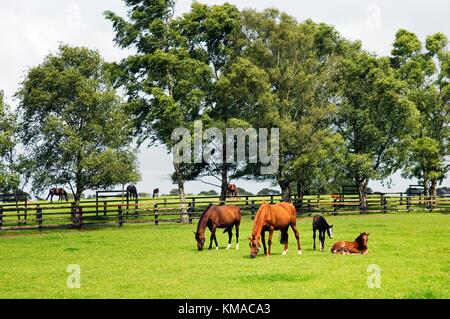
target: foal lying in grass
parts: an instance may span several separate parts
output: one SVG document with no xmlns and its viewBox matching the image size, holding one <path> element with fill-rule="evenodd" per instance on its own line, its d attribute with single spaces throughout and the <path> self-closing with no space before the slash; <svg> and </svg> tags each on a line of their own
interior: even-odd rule
<svg viewBox="0 0 450 319">
<path fill-rule="evenodd" d="M 331 249 L 332 254 L 366 254 L 368 251 L 368 245 L 367 247 L 369 233 L 364 232 L 359 235 L 353 242 L 349 241 L 344 241 L 336 242 Z"/>
</svg>

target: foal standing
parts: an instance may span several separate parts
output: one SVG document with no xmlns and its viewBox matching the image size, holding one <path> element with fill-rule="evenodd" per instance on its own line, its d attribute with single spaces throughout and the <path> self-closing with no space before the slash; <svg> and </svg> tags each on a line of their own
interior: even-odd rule
<svg viewBox="0 0 450 319">
<path fill-rule="evenodd" d="M 320 250 L 322 251 L 324 250 L 325 232 L 326 231 L 330 239 L 334 238 L 333 237 L 333 233 L 332 231 L 333 225 L 330 226 L 327 222 L 324 217 L 317 215 L 318 216 L 314 216 L 312 225 L 313 229 L 313 243 L 314 241 L 313 249 L 316 250 L 316 230 L 320 231 L 319 232 Z"/>
</svg>

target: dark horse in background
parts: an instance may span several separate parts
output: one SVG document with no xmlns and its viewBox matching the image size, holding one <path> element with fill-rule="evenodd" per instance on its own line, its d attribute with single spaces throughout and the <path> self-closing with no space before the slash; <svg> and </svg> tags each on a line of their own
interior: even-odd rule
<svg viewBox="0 0 450 319">
<path fill-rule="evenodd" d="M 239 250 L 239 228 L 242 214 L 240 208 L 232 205 L 214 206 L 210 204 L 201 216 L 197 227 L 197 231 L 194 232 L 197 243 L 197 247 L 199 251 L 203 250 L 203 247 L 206 240 L 205 233 L 207 227 L 211 233 L 209 249 L 212 249 L 212 242 L 214 239 L 216 246 L 216 250 L 218 249 L 218 245 L 216 237 L 216 228 L 225 228 L 224 233 L 228 231 L 229 239 L 227 249 L 230 249 L 232 240 L 232 230 L 234 226 L 236 229 L 236 249 Z"/>
<path fill-rule="evenodd" d="M 252 234 L 249 238 L 250 242 L 250 257 L 255 259 L 260 249 L 260 239 L 262 240 L 265 256 L 271 256 L 271 249 L 273 233 L 276 229 L 281 231 L 281 239 L 280 243 L 285 245 L 282 255 L 286 255 L 288 248 L 288 233 L 289 227 L 291 227 L 297 240 L 298 250 L 298 254 L 302 254 L 300 239 L 299 233 L 296 226 L 296 209 L 292 204 L 285 202 L 270 205 L 264 202 L 263 202 L 258 211 L 255 217 L 252 230 Z M 269 231 L 268 249 L 267 251 L 265 240 L 265 232 Z"/>
<path fill-rule="evenodd" d="M 67 201 L 69 200 L 67 192 L 62 188 L 52 188 L 49 192 L 49 193 L 46 199 L 47 201 L 50 197 L 50 201 L 53 202 L 53 197 L 55 196 L 59 196 L 58 201 L 61 201 L 65 199 Z"/>
<path fill-rule="evenodd" d="M 153 191 L 153 195 L 152 196 L 153 198 L 158 197 L 159 197 L 159 192 L 160 192 L 159 188 L 155 188 Z"/>
<path fill-rule="evenodd" d="M 127 197 L 128 199 L 132 199 L 137 200 L 138 198 L 138 194 L 137 189 L 135 185 L 128 185 L 126 189 Z"/>
<path fill-rule="evenodd" d="M 228 184 L 227 189 L 227 194 L 228 196 L 237 197 L 238 195 L 238 189 L 236 185 L 234 184 Z"/>
<path fill-rule="evenodd" d="M 326 231 L 328 235 L 331 240 L 333 237 L 333 230 L 332 232 L 333 225 L 330 226 L 327 222 L 324 217 L 317 215 L 318 216 L 314 216 L 312 224 L 313 230 L 313 249 L 316 250 L 316 233 L 317 229 L 319 232 L 320 250 L 323 251 L 324 249 L 325 235 Z"/>
</svg>

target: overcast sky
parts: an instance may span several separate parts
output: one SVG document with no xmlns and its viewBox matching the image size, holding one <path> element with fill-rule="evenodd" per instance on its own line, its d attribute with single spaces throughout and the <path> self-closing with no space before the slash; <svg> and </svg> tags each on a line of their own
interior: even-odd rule
<svg viewBox="0 0 450 319">
<path fill-rule="evenodd" d="M 0 89 L 4 90 L 9 103 L 15 105 L 12 97 L 28 68 L 39 64 L 46 55 L 56 50 L 59 42 L 98 49 L 106 61 L 116 61 L 126 56 L 127 52 L 113 46 L 113 33 L 110 22 L 104 19 L 102 13 L 107 9 L 123 15 L 127 12 L 121 0 L 1 0 L 0 7 Z M 341 34 L 350 39 L 361 39 L 365 48 L 380 55 L 388 55 L 395 32 L 400 28 L 405 28 L 418 34 L 422 41 L 427 35 L 437 32 L 443 32 L 450 37 L 450 2 L 446 0 L 409 1 L 323 0 L 308 1 L 292 0 L 241 0 L 237 1 L 229 0 L 240 8 L 254 8 L 260 10 L 270 7 L 275 7 L 293 16 L 299 21 L 311 18 L 317 22 L 324 22 L 334 25 Z M 172 171 L 171 158 L 163 148 L 141 149 L 139 158 L 143 180 L 138 185 L 139 191 L 149 192 L 158 186 L 164 194 L 174 187 L 168 177 Z M 369 186 L 378 191 L 404 191 L 411 182 L 402 179 L 398 174 L 394 174 L 390 190 L 378 182 L 371 182 Z M 237 181 L 238 185 L 254 192 L 271 184 Z M 189 182 L 186 188 L 188 192 L 196 192 L 213 188 L 198 182 Z M 189 10 L 192 0 L 178 0 L 176 10 L 177 15 Z M 209 4 L 220 4 L 226 1 L 203 0 L 198 2 Z M 448 178 L 444 184 L 450 185 Z"/>
</svg>

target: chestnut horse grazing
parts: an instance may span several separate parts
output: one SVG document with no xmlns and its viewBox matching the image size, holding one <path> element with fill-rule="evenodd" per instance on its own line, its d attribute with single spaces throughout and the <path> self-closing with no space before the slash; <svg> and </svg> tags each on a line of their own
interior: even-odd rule
<svg viewBox="0 0 450 319">
<path fill-rule="evenodd" d="M 50 197 L 50 201 L 53 202 L 53 197 L 55 196 L 59 196 L 58 201 L 62 201 L 64 198 L 67 202 L 68 200 L 68 196 L 66 191 L 62 188 L 52 188 L 49 192 L 49 193 L 46 199 L 47 201 Z"/>
<path fill-rule="evenodd" d="M 206 239 L 205 234 L 207 226 L 211 233 L 209 249 L 212 249 L 212 242 L 214 238 L 216 246 L 216 250 L 218 249 L 218 245 L 215 232 L 217 228 L 225 228 L 224 233 L 228 231 L 229 239 L 227 250 L 231 247 L 232 235 L 232 230 L 235 225 L 236 231 L 236 249 L 239 250 L 239 229 L 241 218 L 241 210 L 239 207 L 231 205 L 217 206 L 210 204 L 201 216 L 198 223 L 197 232 L 194 232 L 198 250 L 202 251 Z"/>
<path fill-rule="evenodd" d="M 238 195 L 238 189 L 236 185 L 234 184 L 228 184 L 227 189 L 227 195 L 230 196 L 237 197 Z"/>
<path fill-rule="evenodd" d="M 368 245 L 367 247 L 369 233 L 364 232 L 359 235 L 353 242 L 349 241 L 344 241 L 336 242 L 331 249 L 332 254 L 366 254 L 368 251 Z"/>
<path fill-rule="evenodd" d="M 289 225 L 292 229 L 296 238 L 298 246 L 298 254 L 302 253 L 299 233 L 296 226 L 296 209 L 292 204 L 285 202 L 270 205 L 264 202 L 263 202 L 257 213 L 253 224 L 252 235 L 249 239 L 250 241 L 250 254 L 251 258 L 255 258 L 260 250 L 260 237 L 262 240 L 265 256 L 271 256 L 271 247 L 273 234 L 274 230 L 280 230 L 282 235 L 280 243 L 285 245 L 282 255 L 286 255 L 288 248 L 288 233 Z M 269 230 L 268 252 L 266 248 L 265 239 L 265 232 Z"/>
</svg>

